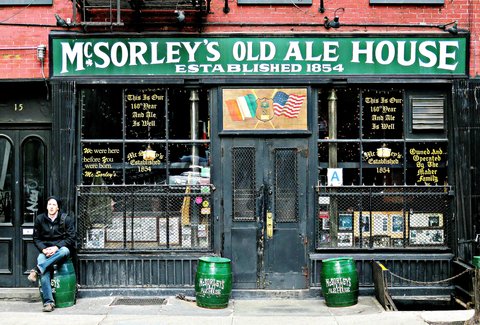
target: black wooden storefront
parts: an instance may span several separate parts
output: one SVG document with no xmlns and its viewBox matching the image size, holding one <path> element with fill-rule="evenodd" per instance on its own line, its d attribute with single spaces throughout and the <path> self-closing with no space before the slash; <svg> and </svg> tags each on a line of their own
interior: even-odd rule
<svg viewBox="0 0 480 325">
<path fill-rule="evenodd" d="M 449 240 L 452 250 L 439 251 L 435 249 L 401 251 L 397 254 L 386 251 L 369 252 L 367 247 L 360 251 L 336 249 L 332 251 L 324 250 L 319 251 L 309 245 L 307 282 L 310 289 L 318 288 L 321 271 L 321 260 L 330 257 L 347 254 L 355 258 L 361 275 L 360 282 L 363 290 L 371 291 L 373 284 L 371 278 L 371 260 L 382 261 L 395 272 L 409 279 L 426 282 L 439 280 L 453 275 L 459 269 L 454 262 L 458 258 L 468 263 L 476 249 L 474 225 L 475 204 L 477 197 L 474 193 L 476 186 L 475 179 L 469 170 L 466 166 L 478 164 L 473 153 L 477 139 L 475 123 L 479 120 L 475 118 L 476 100 L 475 84 L 460 80 L 452 85 L 454 96 L 454 107 L 457 117 L 451 121 L 451 141 L 454 141 L 455 155 L 470 157 L 470 162 L 463 160 L 455 164 L 456 184 L 447 190 L 447 196 L 454 201 L 452 207 L 456 212 L 454 226 L 450 231 Z M 144 252 L 142 254 L 114 252 L 97 252 L 79 251 L 79 279 L 84 288 L 144 288 L 152 286 L 163 288 L 192 288 L 197 258 L 204 254 L 221 253 L 222 245 L 215 240 L 222 237 L 222 231 L 214 226 L 211 249 L 183 252 Z M 54 127 L 54 135 L 59 143 L 64 142 L 57 147 L 64 151 L 73 149 L 66 145 L 65 135 L 75 129 L 69 127 L 72 120 L 71 113 L 64 109 L 60 111 L 57 106 L 57 121 L 65 127 Z M 412 294 L 425 292 L 443 294 L 452 289 L 452 284 L 419 289 L 406 282 L 398 281 L 391 284 Z M 55 102 L 64 107 L 74 107 L 74 99 L 73 95 L 74 83 L 56 82 L 53 89 L 66 92 L 67 96 L 56 97 Z M 73 161 L 69 161 L 69 155 L 63 155 L 62 163 L 57 162 L 59 173 L 66 175 L 72 172 Z M 463 235 L 464 239 L 456 242 L 454 234 Z M 466 102 L 464 92 L 471 93 L 471 100 Z M 63 193 L 73 192 L 71 187 L 65 186 Z M 78 193 L 70 193 L 71 203 Z M 320 190 L 316 188 L 315 201 Z"/>
</svg>

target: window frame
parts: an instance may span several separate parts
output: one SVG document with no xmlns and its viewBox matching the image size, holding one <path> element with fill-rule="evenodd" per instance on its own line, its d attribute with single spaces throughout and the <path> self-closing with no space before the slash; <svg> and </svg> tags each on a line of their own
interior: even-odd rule
<svg viewBox="0 0 480 325">
<path fill-rule="evenodd" d="M 122 179 L 120 183 L 115 182 L 107 185 L 129 185 L 136 184 L 129 181 L 129 169 L 135 168 L 129 163 L 127 150 L 129 146 L 140 145 L 145 146 L 150 143 L 153 150 L 157 151 L 157 155 L 163 155 L 164 161 L 159 164 L 151 164 L 163 170 L 165 174 L 165 180 L 161 182 L 169 185 L 171 176 L 179 176 L 180 171 L 190 171 L 189 163 L 183 161 L 179 164 L 172 161 L 172 157 L 175 157 L 172 148 L 184 146 L 201 146 L 206 148 L 210 146 L 210 138 L 206 129 L 206 138 L 192 140 L 184 137 L 171 137 L 170 130 L 172 117 L 169 112 L 174 109 L 170 98 L 171 92 L 177 91 L 182 88 L 169 85 L 156 86 L 152 85 L 135 85 L 125 84 L 114 88 L 112 92 L 116 96 L 120 96 L 122 104 L 119 117 L 121 119 L 122 131 L 122 138 L 92 138 L 84 137 L 82 132 L 80 132 L 79 139 L 79 165 L 78 169 L 79 183 L 83 185 L 90 184 L 88 179 L 93 176 L 84 177 L 84 170 L 85 172 L 83 157 L 84 157 L 83 146 L 86 145 L 94 146 L 100 144 L 106 144 L 120 147 L 120 154 L 121 162 L 115 161 L 111 163 L 116 164 L 120 164 L 120 168 L 116 169 L 118 177 Z M 126 112 L 125 91 L 131 89 L 141 89 L 145 90 L 149 89 L 164 90 L 166 97 L 162 108 L 162 113 L 156 118 L 165 118 L 165 123 L 164 127 L 166 131 L 165 135 L 160 138 L 143 139 L 126 136 L 125 122 L 127 121 Z M 83 130 L 84 124 L 83 120 L 84 100 L 80 95 L 78 104 L 81 112 L 79 116 L 80 129 Z M 96 88 L 101 89 L 110 89 L 112 86 L 85 86 L 79 91 L 81 92 Z M 210 118 L 210 112 L 209 103 L 205 102 L 206 108 L 203 112 Z M 205 165 L 195 167 L 210 167 L 209 162 L 209 156 L 207 153 L 207 162 L 203 162 Z M 206 93 L 203 97 L 208 97 L 209 88 L 202 88 Z M 139 172 L 152 173 L 146 169 L 145 171 L 139 169 Z M 200 120 L 208 128 L 206 121 Z M 163 148 L 162 151 L 158 151 L 159 146 Z M 208 152 L 210 149 L 202 149 Z M 155 181 L 154 184 L 162 184 Z"/>
<path fill-rule="evenodd" d="M 416 5 L 414 4 L 423 5 L 444 5 L 444 0 L 369 0 L 370 5 L 389 5 L 393 4 L 406 5 Z"/>
<path fill-rule="evenodd" d="M 0 6 L 30 6 L 49 5 L 53 5 L 53 0 L 0 0 Z"/>
<path fill-rule="evenodd" d="M 312 5 L 313 1 L 311 0 L 237 0 L 237 4 L 240 5 L 291 5 Z"/>
</svg>

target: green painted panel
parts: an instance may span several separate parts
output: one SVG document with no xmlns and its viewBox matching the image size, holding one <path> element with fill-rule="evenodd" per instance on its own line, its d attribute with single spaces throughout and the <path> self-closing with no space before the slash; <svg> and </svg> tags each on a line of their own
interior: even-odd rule
<svg viewBox="0 0 480 325">
<path fill-rule="evenodd" d="M 466 74 L 466 66 L 467 40 L 462 37 L 375 37 L 353 38 L 277 37 L 268 38 L 250 37 L 206 37 L 158 38 L 152 37 L 92 38 L 52 38 L 53 77 L 85 76 L 154 75 L 202 76 L 213 75 L 320 75 L 324 76 L 347 75 L 436 75 L 459 76 Z"/>
</svg>

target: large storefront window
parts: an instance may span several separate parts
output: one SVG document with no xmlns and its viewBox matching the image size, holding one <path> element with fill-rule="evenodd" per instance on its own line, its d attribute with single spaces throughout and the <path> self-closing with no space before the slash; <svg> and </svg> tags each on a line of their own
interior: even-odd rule
<svg viewBox="0 0 480 325">
<path fill-rule="evenodd" d="M 81 117 L 81 181 L 79 206 L 84 249 L 210 249 L 210 193 L 210 175 L 208 93 L 204 90 L 145 87 L 109 87 L 82 88 L 80 97 Z"/>
<path fill-rule="evenodd" d="M 408 89 L 371 89 L 348 88 L 328 92 L 319 92 L 319 133 L 318 148 L 319 170 L 317 234 L 317 247 L 395 248 L 412 246 L 419 247 L 447 246 L 449 226 L 445 221 L 450 211 L 447 159 L 448 144 L 445 124 L 446 96 L 439 92 L 415 92 Z"/>
</svg>

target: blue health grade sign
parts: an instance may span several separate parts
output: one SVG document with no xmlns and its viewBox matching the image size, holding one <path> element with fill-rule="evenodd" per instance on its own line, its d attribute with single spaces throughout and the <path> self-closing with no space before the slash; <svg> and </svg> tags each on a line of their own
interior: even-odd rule
<svg viewBox="0 0 480 325">
<path fill-rule="evenodd" d="M 123 38 L 58 38 L 52 37 L 52 77 L 142 75 L 175 75 L 182 76 L 203 75 L 207 76 L 234 75 L 242 76 L 257 75 L 427 75 L 462 76 L 466 74 L 467 39 L 463 37 L 373 37 L 356 38 L 274 37 L 270 38 L 250 37 L 237 38 L 233 37 L 187 37 L 165 38 L 161 37 Z"/>
</svg>

